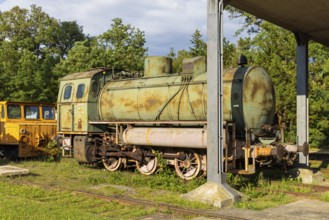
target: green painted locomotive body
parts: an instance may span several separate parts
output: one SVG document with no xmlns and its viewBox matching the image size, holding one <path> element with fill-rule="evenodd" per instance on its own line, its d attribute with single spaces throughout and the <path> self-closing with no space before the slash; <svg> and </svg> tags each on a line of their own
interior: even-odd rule
<svg viewBox="0 0 329 220">
<path fill-rule="evenodd" d="M 207 124 L 207 108 L 216 108 L 216 106 L 207 106 L 207 78 L 205 57 L 187 58 L 183 63 L 183 71 L 179 74 L 173 74 L 171 70 L 171 59 L 166 57 L 148 57 L 145 61 L 144 77 L 136 77 L 132 74 L 107 68 L 94 69 L 87 72 L 72 74 L 61 78 L 58 100 L 58 132 L 62 137 L 63 149 L 68 149 L 68 154 L 73 155 L 77 161 L 87 163 L 102 161 L 108 170 L 114 171 L 123 166 L 129 167 L 133 162 L 141 173 L 148 175 L 155 172 L 157 165 L 156 151 L 175 167 L 178 175 L 187 180 L 206 172 Z M 223 91 L 224 103 L 223 109 L 225 125 L 224 130 L 224 158 L 226 171 L 238 170 L 242 173 L 254 173 L 256 164 L 254 159 L 263 160 L 265 164 L 273 158 L 282 161 L 286 154 L 285 148 L 276 132 L 263 132 L 272 125 L 275 114 L 275 95 L 272 81 L 267 72 L 261 67 L 242 67 L 224 70 L 223 81 L 224 87 Z"/>
</svg>

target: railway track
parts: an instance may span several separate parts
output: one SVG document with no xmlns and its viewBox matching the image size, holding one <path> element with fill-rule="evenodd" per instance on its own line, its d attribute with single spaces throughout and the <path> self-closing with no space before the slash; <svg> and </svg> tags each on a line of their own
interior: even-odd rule
<svg viewBox="0 0 329 220">
<path fill-rule="evenodd" d="M 183 208 L 178 206 L 162 203 L 156 203 L 152 201 L 141 200 L 133 198 L 120 196 L 107 196 L 103 195 L 82 190 L 74 190 L 62 187 L 46 185 L 45 184 L 33 183 L 19 180 L 21 181 L 9 180 L 12 184 L 32 186 L 37 187 L 48 190 L 57 190 L 70 192 L 77 195 L 82 195 L 98 199 L 110 202 L 117 202 L 123 205 L 136 206 L 136 205 L 145 207 L 154 208 L 161 213 L 166 213 L 169 211 L 173 213 L 178 216 L 200 216 L 213 218 L 225 220 L 248 220 L 247 218 L 243 218 L 232 216 L 221 214 L 217 211 L 210 211 L 198 209 L 191 209 Z"/>
<path fill-rule="evenodd" d="M 319 193 L 322 193 L 329 192 L 329 186 L 317 185 L 303 185 L 302 187 L 311 189 L 310 190 L 310 192 L 299 192 L 289 191 L 285 191 L 284 194 L 292 195 L 296 197 L 312 199 L 318 197 Z M 281 191 L 277 191 L 277 193 L 282 193 Z"/>
</svg>

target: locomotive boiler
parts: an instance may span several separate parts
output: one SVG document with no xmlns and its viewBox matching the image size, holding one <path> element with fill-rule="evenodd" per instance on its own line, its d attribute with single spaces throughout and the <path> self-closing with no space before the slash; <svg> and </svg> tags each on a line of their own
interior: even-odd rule
<svg viewBox="0 0 329 220">
<path fill-rule="evenodd" d="M 129 73 L 112 69 L 101 68 L 92 70 L 88 72 L 71 74 L 61 79 L 60 91 L 58 98 L 58 132 L 61 136 L 61 143 L 78 162 L 85 163 L 90 163 L 102 161 L 106 169 L 114 172 L 122 167 L 136 166 L 137 170 L 143 174 L 148 175 L 155 173 L 158 166 L 158 157 L 164 158 L 168 165 L 174 166 L 178 175 L 185 179 L 191 179 L 206 172 L 207 130 L 207 109 L 214 106 L 207 106 L 207 78 L 205 57 L 198 57 L 183 60 L 183 72 L 179 74 L 171 73 L 171 59 L 166 57 L 147 57 L 145 61 L 144 77 L 136 77 Z M 282 144 L 278 125 L 273 125 L 275 114 L 275 95 L 272 81 L 267 72 L 261 67 L 246 67 L 244 63 L 240 63 L 240 67 L 226 70 L 224 74 L 224 135 L 224 150 L 222 155 L 226 172 L 232 171 L 244 174 L 254 173 L 257 165 L 267 165 L 275 163 L 289 163 L 294 159 L 296 152 L 303 149 L 299 146 Z"/>
</svg>

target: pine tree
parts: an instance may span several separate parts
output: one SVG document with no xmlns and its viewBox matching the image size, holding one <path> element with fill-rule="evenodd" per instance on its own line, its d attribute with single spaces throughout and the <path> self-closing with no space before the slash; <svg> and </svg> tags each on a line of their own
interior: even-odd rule
<svg viewBox="0 0 329 220">
<path fill-rule="evenodd" d="M 191 43 L 192 43 L 192 47 L 189 48 L 192 56 L 206 56 L 207 54 L 207 45 L 202 39 L 202 35 L 199 29 L 196 29 L 192 36 Z"/>
</svg>

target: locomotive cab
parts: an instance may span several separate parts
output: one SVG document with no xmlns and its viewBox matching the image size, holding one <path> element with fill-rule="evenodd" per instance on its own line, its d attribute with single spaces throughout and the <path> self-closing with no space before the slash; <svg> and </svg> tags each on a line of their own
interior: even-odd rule
<svg viewBox="0 0 329 220">
<path fill-rule="evenodd" d="M 60 80 L 60 87 L 57 101 L 58 117 L 58 133 L 60 137 L 58 141 L 59 146 L 63 146 L 63 156 L 67 155 L 72 156 L 72 145 L 74 136 L 78 134 L 86 135 L 90 133 L 101 133 L 105 130 L 99 125 L 90 125 L 88 120 L 99 120 L 97 106 L 98 96 L 101 89 L 109 78 L 110 78 L 114 70 L 107 68 L 98 68 L 87 72 L 81 72 L 68 75 L 64 77 Z"/>
</svg>

